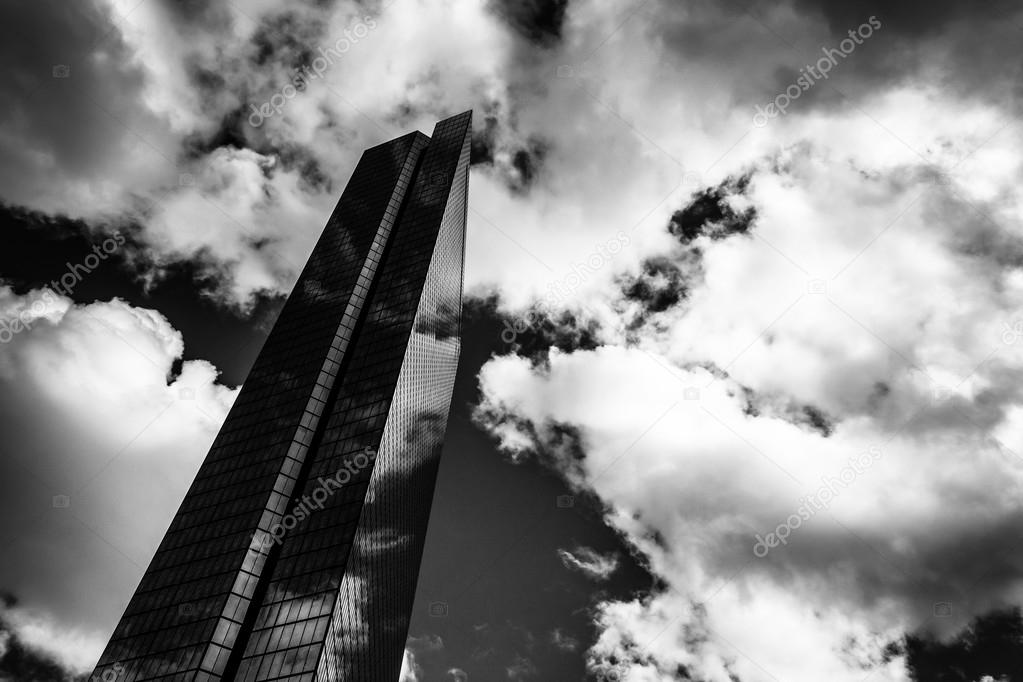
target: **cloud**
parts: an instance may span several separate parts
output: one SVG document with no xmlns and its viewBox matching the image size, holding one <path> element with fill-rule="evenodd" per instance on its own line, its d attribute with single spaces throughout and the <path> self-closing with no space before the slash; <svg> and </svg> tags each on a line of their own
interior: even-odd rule
<svg viewBox="0 0 1023 682">
<path fill-rule="evenodd" d="M 203 360 L 180 361 L 185 348 L 180 334 L 158 312 L 134 307 L 118 300 L 82 305 L 51 292 L 33 291 L 19 296 L 6 287 L 0 288 L 0 312 L 4 321 L 18 320 L 16 330 L 0 347 L 0 418 L 9 454 L 3 461 L 0 487 L 12 513 L 5 515 L 0 531 L 8 559 L 0 570 L 0 585 L 20 597 L 24 606 L 11 610 L 9 621 L 20 640 L 51 652 L 79 673 L 90 667 L 124 606 L 124 584 L 136 584 L 235 397 L 233 390 L 217 383 L 217 370 Z"/>
<path fill-rule="evenodd" d="M 543 321 L 483 369 L 480 419 L 515 457 L 538 455 L 607 504 L 608 516 L 662 580 L 648 596 L 596 605 L 600 637 L 589 653 L 594 669 L 628 663 L 639 680 L 682 674 L 759 679 L 766 670 L 793 679 L 850 678 L 864 666 L 896 679 L 905 666 L 886 646 L 922 624 L 948 635 L 988 608 L 1019 601 L 1016 560 L 997 549 L 1016 539 L 1019 511 L 1021 245 L 1018 8 L 999 1 L 968 11 L 953 3 L 774 2 L 750 8 L 717 3 L 648 3 L 627 12 L 585 3 L 427 3 L 399 0 L 368 10 L 361 3 L 145 2 L 128 13 L 114 0 L 102 3 L 36 3 L 16 20 L 36 29 L 2 47 L 6 63 L 0 171 L 5 201 L 133 229 L 137 260 L 155 277 L 178 261 L 193 261 L 219 301 L 245 309 L 257 294 L 286 292 L 362 149 L 470 106 L 476 109 L 466 286 L 510 316 L 541 310 Z M 0 299 L 7 313 L 30 324 L 0 349 L 3 425 L 14 435 L 14 459 L 39 478 L 9 494 L 23 514 L 0 528 L 24 549 L 6 579 L 12 590 L 70 622 L 116 618 L 113 587 L 134 579 L 180 495 L 232 397 L 207 363 L 181 361 L 183 341 L 159 314 L 114 301 L 77 307 L 64 299 L 35 313 L 32 299 L 6 291 Z M 755 126 L 755 107 L 775 100 L 824 49 L 835 47 L 873 12 L 882 27 L 779 116 Z M 753 555 L 754 536 L 775 532 L 852 459 L 876 446 L 883 455 L 760 560 Z M 100 565 L 103 551 L 124 564 L 104 575 L 63 580 L 59 566 Z M 341 55 L 299 91 L 284 90 L 332 46 Z M 138 480 L 170 480 L 154 500 L 144 500 Z M 256 127 L 250 107 L 273 101 L 281 108 Z M 84 523 L 90 539 L 59 543 L 55 539 Z M 30 511 L 44 520 L 36 541 L 23 531 Z M 934 620 L 934 603 L 955 602 L 954 617 Z M 70 508 L 53 508 L 51 499 L 70 490 Z"/>
<path fill-rule="evenodd" d="M 618 311 L 619 319 L 602 325 L 597 348 L 550 349 L 544 363 L 514 354 L 492 359 L 479 374 L 482 402 L 476 416 L 514 457 L 538 456 L 580 488 L 592 490 L 608 505 L 607 521 L 629 539 L 665 584 L 631 601 L 601 600 L 597 609 L 598 641 L 589 651 L 591 669 L 625 665 L 638 680 L 671 679 L 679 669 L 698 679 L 859 679 L 870 670 L 880 679 L 904 679 L 906 659 L 897 646 L 905 633 L 931 629 L 946 637 L 972 617 L 1020 600 L 1019 563 L 1003 549 L 1018 542 L 1023 510 L 1017 498 L 1023 475 L 1018 378 L 1023 362 L 1013 325 L 1023 293 L 1016 263 L 992 243 L 1013 244 L 1020 234 L 1017 177 L 1023 150 L 1014 131 L 998 152 L 1011 172 L 998 179 L 959 174 L 949 183 L 921 161 L 897 163 L 846 146 L 858 124 L 843 121 L 832 140 L 794 146 L 755 162 L 737 210 L 756 212 L 752 229 L 718 232 L 719 217 L 700 208 L 708 193 L 697 193 L 681 213 L 696 216 L 687 231 L 668 219 L 666 232 L 686 237 L 665 249 L 658 262 L 689 277 L 684 294 L 665 300 L 635 294 L 632 274 L 604 293 L 603 308 Z M 974 131 L 955 133 L 948 121 L 935 134 L 967 147 Z M 955 603 L 952 617 L 936 614 L 937 604 Z M 575 447 L 565 448 L 564 433 L 573 432 Z"/>
<path fill-rule="evenodd" d="M 402 0 L 370 8 L 355 2 L 278 4 L 259 0 L 231 4 L 97 1 L 68 8 L 53 2 L 36 3 L 25 19 L 45 27 L 46 43 L 15 41 L 6 47 L 10 76 L 0 87 L 16 107 L 5 122 L 5 200 L 90 220 L 134 223 L 156 274 L 170 261 L 198 258 L 215 277 L 212 294 L 245 308 L 260 291 L 286 292 L 362 149 L 470 106 L 477 110 L 467 283 L 472 291 L 499 288 L 509 309 L 521 308 L 572 271 L 577 259 L 616 231 L 663 220 L 669 205 L 700 185 L 713 185 L 775 146 L 820 133 L 774 119 L 770 136 L 750 130 L 755 107 L 773 99 L 799 75 L 798 69 L 876 12 L 884 25 L 828 79 L 802 96 L 789 114 L 870 113 L 862 129 L 894 136 L 883 148 L 922 147 L 874 101 L 878 92 L 947 85 L 989 102 L 1013 92 L 1011 39 L 1017 19 L 1008 3 L 993 3 L 974 13 L 945 2 L 922 23 L 912 1 L 868 9 L 808 0 L 762 4 L 750 11 L 717 3 L 651 3 L 629 14 L 555 0 L 524 3 L 424 3 Z M 643 229 L 615 263 L 632 270 L 664 245 L 664 236 Z M 572 294 L 581 298 L 607 283 L 607 267 Z M 276 113 L 257 126 L 250 125 L 251 112 L 273 99 Z M 52 60 L 71 66 L 71 78 L 52 78 Z M 915 107 L 901 106 L 903 120 L 919 120 Z"/>
<path fill-rule="evenodd" d="M 404 652 L 399 678 L 399 682 L 417 682 L 421 679 L 422 669 L 416 664 L 414 652 L 406 648 Z"/>
<path fill-rule="evenodd" d="M 283 167 L 278 157 L 262 155 L 247 149 L 239 150 L 221 147 L 209 154 L 194 176 L 188 175 L 188 187 L 169 196 L 155 211 L 147 224 L 144 238 L 152 250 L 139 256 L 157 270 L 177 262 L 194 262 L 204 269 L 202 274 L 220 282 L 226 302 L 247 307 L 257 293 L 280 294 L 281 283 L 296 278 L 317 234 L 315 229 L 298 230 L 284 235 L 281 225 L 315 226 L 328 206 L 323 195 L 311 193 L 299 171 Z"/>
<path fill-rule="evenodd" d="M 17 601 L 12 595 L 4 594 L 0 600 L 0 680 L 37 680 L 70 681 L 76 678 L 75 671 L 93 662 L 87 659 L 96 646 L 102 646 L 102 642 L 90 641 L 79 634 L 68 633 L 64 628 L 48 619 L 21 611 L 17 606 Z"/>
<path fill-rule="evenodd" d="M 559 549 L 558 554 L 566 568 L 578 570 L 592 579 L 599 581 L 607 580 L 616 569 L 618 565 L 618 559 L 615 555 L 604 556 L 587 547 L 579 547 L 572 551 Z"/>
<path fill-rule="evenodd" d="M 557 649 L 568 652 L 576 652 L 580 647 L 580 642 L 574 637 L 565 633 L 562 629 L 557 628 L 551 632 L 550 641 Z"/>
<path fill-rule="evenodd" d="M 143 185 L 163 182 L 173 176 L 164 155 L 173 155 L 175 137 L 167 121 L 141 101 L 146 75 L 113 25 L 112 9 L 88 1 L 71 6 L 46 0 L 21 13 L 9 6 L 0 10 L 0 19 L 24 28 L 1 48 L 8 68 L 0 85 L 0 95 L 15 106 L 5 107 L 0 145 L 5 161 L 0 166 L 4 199 L 48 212 L 63 212 L 78 216 L 98 217 L 123 208 L 130 199 L 131 187 L 124 181 L 130 178 Z"/>
<path fill-rule="evenodd" d="M 512 664 L 506 668 L 506 676 L 508 680 L 518 681 L 522 680 L 535 679 L 538 673 L 536 667 L 532 661 L 520 654 L 516 654 L 515 658 Z"/>
</svg>

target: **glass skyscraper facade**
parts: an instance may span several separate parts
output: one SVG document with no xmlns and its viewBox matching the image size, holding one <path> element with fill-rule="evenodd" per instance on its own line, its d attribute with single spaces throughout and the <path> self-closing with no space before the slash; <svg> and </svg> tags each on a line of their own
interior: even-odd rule
<svg viewBox="0 0 1023 682">
<path fill-rule="evenodd" d="M 399 674 L 458 359 L 471 117 L 469 111 L 439 122 L 431 137 L 415 132 L 365 151 L 208 454 L 99 661 L 93 679 L 122 682 L 240 680 L 397 682 Z"/>
</svg>

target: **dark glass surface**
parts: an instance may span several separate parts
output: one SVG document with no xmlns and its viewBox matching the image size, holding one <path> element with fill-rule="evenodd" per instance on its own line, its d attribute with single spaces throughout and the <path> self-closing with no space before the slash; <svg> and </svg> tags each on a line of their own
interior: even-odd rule
<svg viewBox="0 0 1023 682">
<path fill-rule="evenodd" d="M 119 680 L 397 680 L 402 657 L 458 357 L 467 186 L 470 112 L 439 122 L 431 139 L 417 132 L 366 150 L 199 472 L 96 667 L 95 679 L 112 670 Z"/>
</svg>

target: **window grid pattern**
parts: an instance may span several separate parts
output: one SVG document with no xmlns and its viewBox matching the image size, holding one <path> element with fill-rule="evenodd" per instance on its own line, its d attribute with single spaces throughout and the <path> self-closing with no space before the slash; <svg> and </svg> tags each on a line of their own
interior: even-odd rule
<svg viewBox="0 0 1023 682">
<path fill-rule="evenodd" d="M 366 150 L 199 472 L 97 666 L 94 678 L 112 670 L 121 681 L 303 680 L 397 680 L 403 652 L 458 357 L 471 111 L 438 123 L 432 139 L 416 132 Z M 290 511 L 326 484 L 330 494 L 320 508 L 289 529 L 279 545 L 263 541 Z M 345 483 L 324 482 L 344 469 Z"/>
<path fill-rule="evenodd" d="M 425 136 L 413 133 L 365 152 L 254 365 L 223 426 L 96 667 L 99 677 L 116 663 L 123 682 L 147 680 L 214 680 L 227 662 L 227 652 L 240 627 L 266 557 L 266 551 L 253 551 L 252 535 L 260 528 L 266 530 L 285 513 L 318 417 L 322 413 L 373 275 L 366 267 L 375 268 L 412 176 Z"/>
<path fill-rule="evenodd" d="M 415 317 L 364 504 L 315 679 L 348 682 L 394 682 L 399 676 L 426 532 L 460 350 L 459 336 L 469 144 L 468 136 L 460 139 L 455 127 L 450 144 L 461 142 L 454 180 L 447 200 L 422 296 Z"/>
<path fill-rule="evenodd" d="M 424 450 L 439 456 L 458 356 L 469 126 L 469 115 L 439 124 L 423 157 L 377 281 L 334 404 L 313 455 L 302 497 L 312 496 L 318 487 L 332 490 L 321 507 L 288 531 L 235 679 L 240 681 L 287 680 L 397 679 L 402 656 L 436 472 L 414 447 L 397 448 L 395 439 L 421 440 Z M 375 610 L 361 619 L 387 624 L 389 648 L 376 644 L 340 604 L 356 593 Z M 354 656 L 338 656 L 340 641 L 352 641 L 362 652 L 357 677 L 350 671 Z M 392 508 L 385 501 L 401 495 L 400 517 L 378 511 Z M 373 465 L 355 466 L 366 449 L 378 452 Z M 343 485 L 323 484 L 342 470 L 352 472 Z M 373 548 L 402 548 L 388 559 L 371 553 Z M 375 561 L 373 575 L 367 574 L 366 558 Z M 425 338 L 438 347 L 425 346 Z"/>
</svg>

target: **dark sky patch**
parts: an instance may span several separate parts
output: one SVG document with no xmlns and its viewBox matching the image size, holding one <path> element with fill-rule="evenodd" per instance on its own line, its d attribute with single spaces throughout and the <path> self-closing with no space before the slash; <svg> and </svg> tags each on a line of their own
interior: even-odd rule
<svg viewBox="0 0 1023 682">
<path fill-rule="evenodd" d="M 1010 15 L 1019 9 L 1019 3 L 1013 0 L 992 0 L 976 3 L 968 3 L 957 0 L 795 0 L 794 5 L 800 11 L 823 16 L 836 37 L 846 35 L 848 30 L 854 29 L 873 15 L 879 18 L 886 28 L 908 37 L 916 37 L 941 32 L 951 24 L 965 21 L 988 20 Z"/>
<path fill-rule="evenodd" d="M 517 194 L 526 194 L 541 179 L 545 160 L 551 149 L 551 141 L 536 135 L 524 135 L 517 130 L 514 112 L 509 116 L 502 115 L 499 103 L 489 102 L 483 105 L 474 122 L 470 151 L 470 165 L 480 167 L 500 178 L 508 189 Z"/>
<path fill-rule="evenodd" d="M 193 159 L 200 158 L 221 147 L 229 147 L 237 149 L 247 148 L 249 144 L 246 134 L 246 116 L 248 112 L 243 109 L 234 109 L 223 116 L 219 125 L 212 134 L 207 135 L 197 132 L 187 137 L 183 142 L 183 153 L 186 158 Z"/>
<path fill-rule="evenodd" d="M 522 314 L 510 316 L 497 312 L 497 298 L 492 296 L 485 298 L 468 299 L 465 304 L 465 315 L 471 317 L 495 318 L 501 320 L 502 328 L 498 332 L 503 354 L 514 353 L 529 358 L 536 364 L 546 364 L 550 349 L 555 348 L 566 353 L 578 350 L 593 350 L 600 345 L 598 334 L 599 326 L 595 320 L 584 318 L 570 311 L 563 311 L 553 316 L 541 306 L 534 306 Z"/>
<path fill-rule="evenodd" d="M 906 638 L 905 649 L 909 673 L 915 682 L 975 682 L 988 676 L 996 680 L 1023 680 L 1023 620 L 1019 607 L 993 611 L 978 617 L 951 641 L 945 642 L 926 636 L 911 635 Z"/>
<path fill-rule="evenodd" d="M 885 382 L 879 381 L 875 383 L 867 401 L 867 407 L 871 412 L 875 412 L 883 407 L 884 401 L 891 392 L 891 387 Z"/>
<path fill-rule="evenodd" d="M 210 27 L 212 25 L 224 26 L 230 22 L 230 14 L 225 2 L 221 0 L 160 0 L 160 4 L 165 8 L 169 15 L 178 20 L 181 24 L 186 25 Z"/>
<path fill-rule="evenodd" d="M 798 419 L 797 423 L 804 424 L 825 437 L 831 436 L 834 431 L 834 427 L 833 420 L 825 413 L 820 409 L 811 405 L 804 405 L 800 411 L 802 419 Z"/>
<path fill-rule="evenodd" d="M 799 100 L 789 102 L 788 115 L 806 114 L 818 110 L 854 113 L 880 90 L 891 87 L 914 86 L 926 80 L 964 98 L 976 98 L 1023 112 L 1023 89 L 1019 85 L 1023 70 L 1023 41 L 1019 41 L 1023 22 L 1023 6 L 1016 0 L 970 3 L 953 0 L 865 0 L 729 0 L 723 3 L 699 0 L 683 5 L 664 4 L 655 32 L 682 68 L 695 60 L 720 69 L 738 57 L 748 68 L 729 73 L 729 89 L 735 101 L 747 103 L 753 116 L 754 107 L 767 105 L 791 86 L 797 86 Z M 824 58 L 825 50 L 842 49 L 844 56 L 835 57 L 828 78 L 814 77 L 809 87 L 800 89 L 801 69 Z M 880 28 L 861 28 L 872 20 Z M 756 60 L 769 51 L 777 57 Z M 849 37 L 850 30 L 858 33 L 855 39 Z"/>
<path fill-rule="evenodd" d="M 817 45 L 834 48 L 873 16 L 882 26 L 836 66 L 833 77 L 806 92 L 800 106 L 848 107 L 850 98 L 857 101 L 879 88 L 915 80 L 926 70 L 940 69 L 945 86 L 958 91 L 964 96 L 977 96 L 1020 109 L 1023 93 L 1017 85 L 1023 69 L 1023 44 L 1019 39 L 1023 16 L 1023 6 L 1017 0 L 993 0 L 989 2 L 969 3 L 956 0 L 792 0 L 796 12 L 822 18 L 831 34 L 812 41 L 795 36 L 805 59 L 817 59 L 822 55 Z M 779 80 L 774 86 L 784 88 L 795 80 Z M 805 64 L 793 62 L 795 69 Z"/>
<path fill-rule="evenodd" d="M 678 248 L 670 255 L 664 255 L 645 259 L 640 266 L 640 271 L 637 275 L 627 274 L 620 276 L 617 281 L 622 297 L 618 308 L 627 319 L 626 328 L 630 342 L 637 342 L 645 326 L 651 322 L 656 323 L 659 314 L 685 304 L 692 289 L 701 282 L 704 275 L 702 249 L 693 245 L 685 245 Z"/>
<path fill-rule="evenodd" d="M 246 317 L 217 303 L 208 293 L 215 290 L 216 282 L 208 277 L 200 263 L 173 263 L 162 265 L 159 279 L 147 286 L 142 276 L 149 266 L 136 264 L 132 249 L 145 253 L 133 240 L 131 230 L 124 227 L 125 247 L 108 256 L 96 269 L 79 279 L 70 290 L 70 298 L 77 303 L 86 304 L 118 297 L 135 306 L 159 310 L 186 339 L 184 358 L 209 360 L 223 372 L 221 382 L 233 386 L 241 383 L 260 349 L 264 337 L 283 303 L 284 297 L 259 297 L 252 312 Z M 4 248 L 0 250 L 0 277 L 19 293 L 60 282 L 71 266 L 82 262 L 104 238 L 106 233 L 90 230 L 83 222 L 45 216 L 24 210 L 0 205 L 0 230 L 4 235 Z"/>
<path fill-rule="evenodd" d="M 279 65 L 288 70 L 298 69 L 310 65 L 317 54 L 315 46 L 322 39 L 324 27 L 321 21 L 307 13 L 285 11 L 264 17 L 252 38 L 254 49 L 251 59 L 258 66 Z"/>
<path fill-rule="evenodd" d="M 296 144 L 289 144 L 274 151 L 278 156 L 283 167 L 289 170 L 296 170 L 300 175 L 308 192 L 313 193 L 323 192 L 328 194 L 332 192 L 333 184 L 331 177 L 325 172 L 319 159 L 313 151 L 307 147 Z"/>
<path fill-rule="evenodd" d="M 752 417 L 765 417 L 782 419 L 799 426 L 807 430 L 815 432 L 826 438 L 831 436 L 835 429 L 835 420 L 823 410 L 815 406 L 798 402 L 790 397 L 773 394 L 760 394 L 748 387 L 742 385 L 740 389 L 745 401 L 743 413 Z"/>
<path fill-rule="evenodd" d="M 545 47 L 551 47 L 560 41 L 569 0 L 491 0 L 488 7 L 500 17 L 521 36 L 534 44 Z"/>
<path fill-rule="evenodd" d="M 0 169 L 0 185 L 8 202 L 16 197 L 25 172 L 18 159 L 28 164 L 36 163 L 26 152 L 51 156 L 51 164 L 70 177 L 90 177 L 95 169 L 119 163 L 126 124 L 160 148 L 162 141 L 147 131 L 161 125 L 139 101 L 145 81 L 130 51 L 115 30 L 111 32 L 110 17 L 98 10 L 93 2 L 66 3 L 55 0 L 39 0 L 30 4 L 0 3 L 0 23 L 17 29 L 8 32 L 0 45 L 0 58 L 5 66 L 0 74 L 0 99 L 9 104 L 0 109 L 0 122 L 9 140 L 0 149 L 7 162 Z M 58 182 L 61 176 L 55 175 L 50 181 Z M 107 112 L 117 112 L 116 119 Z"/>
<path fill-rule="evenodd" d="M 524 333 L 520 334 L 514 343 L 516 353 L 531 358 L 535 363 L 546 364 L 551 349 L 556 348 L 563 352 L 572 352 L 576 350 L 592 350 L 599 346 L 598 332 L 599 326 L 594 320 L 584 319 L 578 315 L 569 311 L 564 311 L 554 316 L 535 309 L 533 317 L 526 316 L 525 321 L 533 320 Z M 520 324 L 523 320 L 519 319 L 512 324 Z"/>
<path fill-rule="evenodd" d="M 470 155 L 470 163 L 475 166 L 487 166 L 500 176 L 506 186 L 517 194 L 526 194 L 537 181 L 542 172 L 544 161 L 550 147 L 549 143 L 534 136 L 510 147 L 501 144 L 498 137 L 498 122 L 496 117 L 486 116 L 482 129 L 474 131 L 471 142 Z"/>
<path fill-rule="evenodd" d="M 751 175 L 729 177 L 717 186 L 705 188 L 694 195 L 687 205 L 673 213 L 666 228 L 679 241 L 679 247 L 669 254 L 646 259 L 642 262 L 638 273 L 620 276 L 617 281 L 622 297 L 622 311 L 631 311 L 626 327 L 635 339 L 637 333 L 659 314 L 684 304 L 691 290 L 703 280 L 703 251 L 698 241 L 702 236 L 714 241 L 748 234 L 756 219 L 756 210 L 753 206 L 738 211 L 729 200 L 747 193 Z M 638 307 L 628 304 L 639 303 Z"/>
<path fill-rule="evenodd" d="M 737 212 L 728 202 L 729 197 L 746 194 L 751 176 L 745 175 L 736 178 L 730 177 L 717 186 L 707 188 L 696 194 L 689 204 L 672 215 L 667 229 L 684 244 L 688 244 L 702 236 L 706 236 L 713 240 L 720 240 L 736 234 L 748 234 L 756 218 L 756 209 L 751 207 Z"/>
<path fill-rule="evenodd" d="M 601 597 L 622 600 L 649 589 L 654 579 L 624 545 L 619 535 L 605 525 L 603 504 L 591 494 L 575 491 L 540 458 L 530 457 L 514 462 L 497 450 L 492 436 L 473 425 L 473 413 L 479 401 L 478 371 L 494 355 L 509 352 L 501 334 L 506 325 L 493 300 L 467 300 L 463 321 L 463 342 L 451 413 L 409 633 L 427 680 L 447 680 L 446 670 L 456 668 L 466 671 L 469 680 L 507 679 L 505 671 L 525 656 L 537 669 L 541 680 L 586 680 L 585 662 L 578 652 L 559 647 L 549 635 L 556 630 L 578 641 L 585 651 L 598 637 L 590 616 L 596 594 L 587 576 L 565 568 L 556 550 L 584 545 L 603 555 L 617 554 L 622 558 L 617 570 L 602 587 Z M 554 425 L 544 433 L 552 438 L 549 447 L 566 456 L 582 457 L 579 435 L 568 425 Z"/>
<path fill-rule="evenodd" d="M 625 276 L 621 282 L 623 293 L 627 300 L 640 302 L 651 313 L 662 312 L 680 303 L 688 294 L 686 279 L 680 267 L 670 258 L 662 256 L 647 259 L 642 263 L 639 275 Z"/>
<path fill-rule="evenodd" d="M 541 170 L 548 147 L 547 143 L 536 138 L 530 138 L 525 145 L 513 151 L 511 157 L 511 164 L 517 174 L 516 181 L 512 183 L 511 188 L 522 194 L 529 190 L 535 181 Z"/>
<path fill-rule="evenodd" d="M 498 124 L 497 116 L 487 115 L 483 117 L 482 126 L 474 124 L 471 140 L 470 155 L 470 164 L 493 164 Z"/>
</svg>

